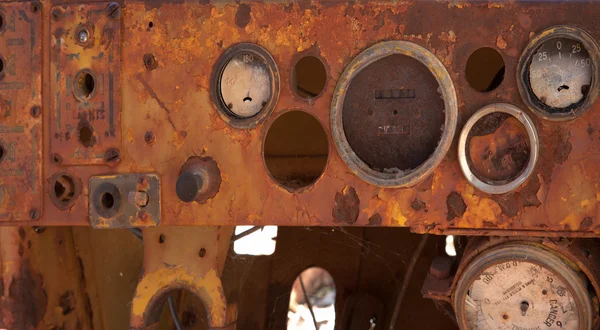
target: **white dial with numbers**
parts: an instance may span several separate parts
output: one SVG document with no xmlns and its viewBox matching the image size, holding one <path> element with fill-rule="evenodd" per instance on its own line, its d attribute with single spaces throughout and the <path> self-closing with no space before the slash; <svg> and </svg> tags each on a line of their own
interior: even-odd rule
<svg viewBox="0 0 600 330">
<path fill-rule="evenodd" d="M 592 82 L 593 65 L 588 52 L 579 41 L 567 38 L 553 38 L 542 43 L 532 56 L 529 68 L 529 82 L 533 93 L 538 100 L 547 107 L 553 108 L 552 112 L 559 112 L 570 111 L 569 107 L 576 105 L 587 96 Z"/>
<path fill-rule="evenodd" d="M 561 329 L 574 330 L 589 329 L 591 313 L 591 304 L 584 281 L 560 258 L 548 251 L 525 245 L 523 246 L 510 246 L 495 250 L 483 255 L 468 266 L 457 286 L 455 297 L 455 306 L 461 329 L 510 330 L 557 330 Z"/>
</svg>

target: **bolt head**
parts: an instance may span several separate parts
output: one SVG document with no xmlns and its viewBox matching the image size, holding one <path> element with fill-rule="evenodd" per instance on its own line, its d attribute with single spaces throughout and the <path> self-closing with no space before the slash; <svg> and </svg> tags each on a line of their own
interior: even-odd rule
<svg viewBox="0 0 600 330">
<path fill-rule="evenodd" d="M 439 280 L 443 280 L 450 277 L 453 264 L 453 260 L 451 258 L 443 256 L 436 256 L 433 260 L 430 268 L 429 273 L 435 278 Z"/>
<path fill-rule="evenodd" d="M 81 43 L 83 44 L 88 42 L 89 38 L 89 34 L 87 30 L 84 29 L 80 31 L 79 32 L 77 36 L 79 43 Z"/>
</svg>

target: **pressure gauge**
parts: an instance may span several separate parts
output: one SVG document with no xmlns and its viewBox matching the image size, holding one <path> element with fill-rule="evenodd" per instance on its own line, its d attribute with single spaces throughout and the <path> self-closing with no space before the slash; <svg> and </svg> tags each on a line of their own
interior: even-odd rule
<svg viewBox="0 0 600 330">
<path fill-rule="evenodd" d="M 537 114 L 546 119 L 553 120 L 569 120 L 579 116 L 589 109 L 596 98 L 599 75 L 597 68 L 599 55 L 600 52 L 596 43 L 587 33 L 577 28 L 566 26 L 559 26 L 546 29 L 532 39 L 523 54 L 518 68 L 519 76 L 518 82 L 519 90 L 526 104 Z"/>
<path fill-rule="evenodd" d="M 519 243 L 512 243 L 499 246 L 484 252 L 468 264 L 459 279 L 453 299 L 458 322 L 461 329 L 465 330 L 484 329 L 555 329 L 584 330 L 591 329 L 593 316 L 591 299 L 587 290 L 587 283 L 585 276 L 575 270 L 564 260 L 554 253 L 538 246 Z"/>
<path fill-rule="evenodd" d="M 271 113 L 277 101 L 279 89 L 279 78 L 277 68 L 273 59 L 263 48 L 253 44 L 238 44 L 226 50 L 217 63 L 213 73 L 211 91 L 214 103 L 222 116 L 230 125 L 241 128 L 250 128 L 262 121 Z"/>
</svg>

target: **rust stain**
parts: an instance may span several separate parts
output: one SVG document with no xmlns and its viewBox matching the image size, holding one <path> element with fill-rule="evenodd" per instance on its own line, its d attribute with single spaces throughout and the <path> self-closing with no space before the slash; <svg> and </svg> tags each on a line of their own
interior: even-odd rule
<svg viewBox="0 0 600 330">
<path fill-rule="evenodd" d="M 360 201 L 355 189 L 352 187 L 345 187 L 341 193 L 336 193 L 335 199 L 335 203 L 332 211 L 332 215 L 335 222 L 341 222 L 349 224 L 353 224 L 357 221 L 360 208 Z"/>
</svg>

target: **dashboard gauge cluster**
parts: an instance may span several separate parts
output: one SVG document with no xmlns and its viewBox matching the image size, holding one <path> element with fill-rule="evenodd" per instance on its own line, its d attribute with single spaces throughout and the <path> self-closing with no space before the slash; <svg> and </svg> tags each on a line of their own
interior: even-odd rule
<svg viewBox="0 0 600 330">
<path fill-rule="evenodd" d="M 581 29 L 569 26 L 555 26 L 542 31 L 531 39 L 518 64 L 518 85 L 519 91 L 526 105 L 535 113 L 544 119 L 556 121 L 574 119 L 587 111 L 596 99 L 598 94 L 598 82 L 600 78 L 598 67 L 600 52 L 597 44 L 589 34 Z"/>
</svg>

